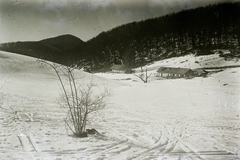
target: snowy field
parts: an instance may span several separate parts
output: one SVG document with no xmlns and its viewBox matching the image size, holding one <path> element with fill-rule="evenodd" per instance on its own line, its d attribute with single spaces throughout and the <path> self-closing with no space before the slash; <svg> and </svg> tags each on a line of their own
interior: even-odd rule
<svg viewBox="0 0 240 160">
<path fill-rule="evenodd" d="M 10 159 L 25 160 L 67 160 L 71 159 L 88 160 L 149 160 L 153 159 L 160 160 L 240 160 L 240 68 L 225 69 L 224 71 L 212 74 L 205 78 L 156 80 L 146 84 L 142 83 L 136 76 L 129 74 L 98 73 L 93 76 L 80 71 L 76 73 L 80 82 L 88 82 L 92 80 L 102 86 L 108 87 L 112 92 L 112 96 L 108 98 L 109 104 L 105 109 L 94 115 L 93 120 L 87 128 L 96 128 L 102 136 L 92 136 L 80 139 L 72 137 L 70 132 L 64 124 L 63 118 L 67 115 L 65 111 L 56 104 L 60 93 L 59 84 L 53 70 L 39 65 L 34 58 L 27 57 L 0 51 L 0 121 L 1 126 L 0 135 L 0 159 L 6 160 Z M 219 60 L 219 55 L 214 55 L 199 57 L 188 56 L 166 60 L 148 66 L 153 74 L 159 65 L 172 66 L 181 65 L 192 68 L 199 68 L 190 64 L 191 60 L 195 64 L 196 58 L 204 60 L 214 66 L 236 65 L 240 62 Z"/>
</svg>

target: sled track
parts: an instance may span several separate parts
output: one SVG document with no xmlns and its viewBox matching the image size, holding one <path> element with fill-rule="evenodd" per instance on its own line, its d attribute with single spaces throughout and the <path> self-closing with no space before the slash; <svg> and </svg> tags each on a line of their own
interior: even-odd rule
<svg viewBox="0 0 240 160">
<path fill-rule="evenodd" d="M 39 160 L 43 159 L 41 155 L 40 154 L 41 151 L 36 144 L 35 139 L 34 140 L 33 136 L 31 132 L 27 132 L 29 133 L 26 135 L 22 133 L 18 135 L 18 138 L 20 143 L 22 147 L 25 152 L 26 153 L 33 159 L 39 159 Z"/>
<path fill-rule="evenodd" d="M 127 140 L 123 140 L 125 141 L 121 141 L 113 144 L 107 147 L 105 148 L 107 149 L 101 150 L 101 151 L 94 154 L 92 154 L 87 158 L 86 158 L 82 160 L 87 160 L 96 159 L 101 157 L 104 158 L 105 156 L 105 158 L 109 156 L 109 153 L 111 156 L 111 152 L 114 153 L 119 152 L 119 153 L 123 151 L 128 150 L 130 146 L 126 144 L 127 142 Z M 117 149 L 121 148 L 121 150 L 119 150 Z M 124 147 L 124 148 L 122 147 L 123 145 Z"/>
<path fill-rule="evenodd" d="M 172 152 L 178 143 L 178 140 L 176 138 L 170 137 L 168 136 L 170 135 L 169 133 L 164 131 L 161 135 L 160 140 L 162 142 L 159 142 L 154 146 L 151 148 L 144 151 L 143 152 L 132 157 L 132 159 L 155 159 L 159 157 L 163 157 L 168 154 Z M 181 134 L 181 132 L 179 136 L 183 135 Z M 168 137 L 165 137 L 166 136 Z"/>
<path fill-rule="evenodd" d="M 173 131 L 170 131 L 165 123 L 157 123 L 162 126 L 162 137 L 163 139 L 165 135 L 165 139 L 164 143 L 161 143 L 149 149 L 148 149 L 141 153 L 134 156 L 133 159 L 157 159 L 158 157 L 162 157 L 162 158 L 170 156 L 173 156 L 180 160 L 187 157 L 188 159 L 199 160 L 206 160 L 207 158 L 203 155 L 194 149 L 191 145 L 187 143 L 182 140 L 183 133 L 183 129 L 181 128 L 179 133 L 173 133 L 176 132 L 176 128 L 174 127 L 173 126 Z M 177 154 L 177 152 L 173 152 L 176 147 L 176 146 L 183 151 L 180 152 L 182 153 Z M 151 120 L 155 123 L 159 122 L 158 121 L 158 120 L 154 118 Z M 174 153 L 176 154 L 171 154 Z"/>
</svg>

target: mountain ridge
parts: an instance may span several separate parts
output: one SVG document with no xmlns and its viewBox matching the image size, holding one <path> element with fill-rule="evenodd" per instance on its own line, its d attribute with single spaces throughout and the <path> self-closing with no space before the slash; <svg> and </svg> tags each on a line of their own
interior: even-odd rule
<svg viewBox="0 0 240 160">
<path fill-rule="evenodd" d="M 64 64 L 65 65 L 70 65 L 75 58 L 79 51 L 81 52 L 82 48 L 85 46 L 85 42 L 78 38 L 78 37 L 68 34 L 64 34 L 66 35 L 62 35 L 45 39 L 38 41 L 13 42 L 1 44 L 0 50 L 7 51 L 15 53 L 29 56 L 42 59 Z"/>
<path fill-rule="evenodd" d="M 68 34 L 64 34 L 66 35 L 62 35 L 50 38 L 44 39 L 37 42 L 53 47 L 60 48 L 62 50 L 66 50 L 66 48 L 67 46 L 67 49 L 70 48 L 78 47 L 79 45 L 83 45 L 86 43 L 79 38 L 75 36 Z M 69 45 L 70 43 L 71 45 L 70 47 L 65 45 Z"/>
</svg>

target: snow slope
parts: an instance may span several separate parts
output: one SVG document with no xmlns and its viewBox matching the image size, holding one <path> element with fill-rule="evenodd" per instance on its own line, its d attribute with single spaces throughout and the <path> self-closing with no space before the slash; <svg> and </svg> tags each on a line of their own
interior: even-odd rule
<svg viewBox="0 0 240 160">
<path fill-rule="evenodd" d="M 171 58 L 159 61 L 147 66 L 149 69 L 150 70 L 155 70 L 162 66 L 174 67 L 188 68 L 193 69 L 208 67 L 220 67 L 236 65 L 240 65 L 240 61 L 238 59 L 226 60 L 225 61 L 224 57 L 220 57 L 218 53 L 215 53 L 215 54 L 200 56 L 196 56 L 192 54 L 184 56 Z M 139 70 L 138 68 L 137 70 Z"/>
<path fill-rule="evenodd" d="M 99 85 L 107 85 L 112 91 L 112 95 L 109 99 L 109 105 L 99 113 L 94 116 L 92 121 L 88 127 L 97 129 L 102 135 L 79 139 L 70 136 L 71 132 L 64 125 L 63 120 L 66 112 L 57 106 L 56 100 L 60 92 L 57 80 L 53 71 L 46 68 L 39 68 L 39 64 L 36 63 L 36 59 L 4 52 L 0 52 L 0 93 L 1 97 L 0 120 L 1 127 L 0 134 L 0 157 L 3 159 L 39 159 L 49 160 L 56 159 L 87 159 L 91 160 L 96 159 L 118 160 L 129 159 L 144 160 L 148 159 L 187 160 L 192 159 L 225 160 L 240 159 L 240 68 L 235 68 L 229 69 L 213 74 L 206 78 L 182 79 L 155 81 L 145 84 L 139 81 L 126 80 L 129 78 L 137 78 L 133 75 L 117 74 L 108 73 L 95 76 L 82 72 L 77 72 L 76 75 L 83 78 L 86 83 L 93 78 Z M 166 65 L 171 65 L 171 63 L 166 63 Z M 178 63 L 177 59 L 173 60 Z M 118 79 L 114 81 L 110 79 Z"/>
<path fill-rule="evenodd" d="M 148 75 L 151 74 L 151 76 L 149 79 L 150 81 L 159 79 L 159 77 L 156 77 L 157 73 L 156 71 L 161 67 L 174 67 L 179 68 L 177 67 L 184 68 L 189 68 L 194 70 L 195 69 L 209 67 L 223 67 L 236 66 L 240 66 L 240 62 L 237 58 L 229 60 L 225 60 L 222 56 L 221 58 L 218 53 L 209 55 L 202 56 L 198 56 L 192 55 L 194 54 L 184 56 L 171 58 L 158 61 L 157 61 L 152 64 L 145 66 L 142 67 L 145 71 L 146 67 L 148 71 Z M 142 81 L 133 74 L 123 74 L 119 73 L 117 74 L 109 72 L 110 73 L 100 73 L 94 74 L 109 79 L 125 81 L 125 80 L 132 81 Z M 140 71 L 141 73 L 141 68 L 136 68 L 135 71 L 137 75 Z"/>
</svg>

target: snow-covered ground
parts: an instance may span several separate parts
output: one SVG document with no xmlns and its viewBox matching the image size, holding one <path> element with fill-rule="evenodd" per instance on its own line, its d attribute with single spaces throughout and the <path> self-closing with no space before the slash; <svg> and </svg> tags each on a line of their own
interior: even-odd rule
<svg viewBox="0 0 240 160">
<path fill-rule="evenodd" d="M 163 60 L 158 61 L 146 66 L 141 67 L 143 70 L 147 69 L 148 71 L 148 75 L 151 74 L 150 78 L 149 79 L 150 81 L 158 79 L 160 79 L 156 77 L 157 73 L 156 71 L 161 67 L 174 67 L 179 68 L 177 67 L 184 68 L 188 68 L 193 70 L 196 69 L 208 67 L 223 67 L 236 66 L 240 66 L 240 60 L 236 58 L 234 59 L 229 60 L 225 60 L 224 57 L 220 57 L 218 53 L 214 54 L 213 54 L 205 56 L 195 56 L 192 54 L 184 56 L 171 58 Z M 138 79 L 134 74 L 128 74 L 102 73 L 98 73 L 94 75 L 97 75 L 108 79 L 117 80 L 138 81 L 139 81 L 139 77 Z M 140 74 L 138 73 L 141 72 L 141 69 L 140 67 L 135 69 L 136 74 Z"/>
<path fill-rule="evenodd" d="M 80 82 L 88 82 L 92 80 L 102 86 L 107 86 L 112 92 L 112 96 L 108 100 L 109 104 L 105 109 L 94 115 L 93 121 L 87 128 L 96 128 L 102 136 L 93 136 L 80 139 L 72 137 L 70 132 L 64 124 L 63 119 L 66 114 L 64 110 L 58 106 L 56 101 L 60 93 L 59 83 L 53 71 L 45 67 L 40 67 L 34 58 L 4 52 L 0 52 L 0 122 L 1 126 L 0 135 L 0 159 L 20 159 L 25 160 L 32 159 L 57 160 L 80 159 L 98 159 L 121 160 L 125 159 L 148 160 L 153 159 L 186 160 L 190 159 L 227 160 L 240 159 L 240 68 L 225 69 L 224 71 L 212 74 L 205 78 L 156 80 L 146 84 L 141 82 L 137 77 L 131 74 L 123 74 L 103 73 L 92 75 L 80 71 L 76 73 Z M 191 58 L 195 61 L 201 58 L 209 62 L 212 56 L 219 57 L 215 55 L 199 57 L 187 56 L 165 60 L 147 68 L 156 67 L 150 72 L 154 73 L 159 65 L 171 66 L 187 64 Z M 216 67 L 216 63 L 234 65 L 239 62 L 219 60 L 210 61 Z M 189 68 L 199 68 L 195 66 L 189 65 Z"/>
<path fill-rule="evenodd" d="M 226 61 L 224 58 L 225 57 L 220 57 L 218 53 L 214 53 L 216 54 L 213 54 L 205 56 L 196 56 L 192 54 L 184 56 L 171 58 L 159 61 L 158 61 L 146 67 L 150 70 L 155 70 L 162 66 L 163 67 L 167 66 L 168 67 L 177 67 L 194 69 L 208 67 L 219 67 L 236 65 L 240 65 L 240 60 L 236 59 L 234 59 Z M 141 70 L 138 67 L 137 71 Z"/>
</svg>

